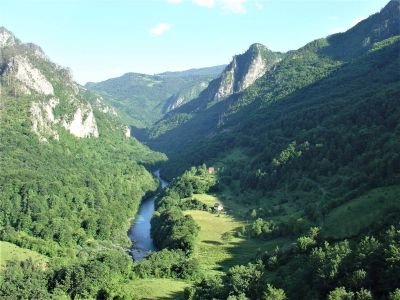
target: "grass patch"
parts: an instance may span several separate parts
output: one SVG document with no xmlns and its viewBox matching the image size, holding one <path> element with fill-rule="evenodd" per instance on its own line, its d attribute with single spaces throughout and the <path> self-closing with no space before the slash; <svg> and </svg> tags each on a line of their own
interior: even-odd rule
<svg viewBox="0 0 400 300">
<path fill-rule="evenodd" d="M 216 197 L 211 195 L 205 194 L 193 194 L 192 198 L 193 198 L 207 205 L 208 206 L 213 207 L 215 203 L 221 203 L 219 199 Z"/>
<path fill-rule="evenodd" d="M 190 285 L 185 282 L 177 280 L 169 279 L 163 279 L 155 278 L 153 279 L 138 279 L 130 281 L 129 283 L 125 285 L 125 288 L 132 291 L 132 292 L 140 297 L 140 299 L 149 299 L 153 300 L 162 299 L 184 299 L 183 294 L 184 289 Z"/>
<path fill-rule="evenodd" d="M 322 229 L 322 233 L 324 237 L 329 237 L 339 239 L 355 236 L 376 222 L 380 220 L 393 210 L 400 210 L 400 186 L 393 186 L 391 187 L 377 188 L 338 207 L 332 210 L 325 219 L 325 223 Z"/>
<path fill-rule="evenodd" d="M 48 257 L 38 253 L 38 252 L 23 248 L 8 242 L 0 241 L 0 269 L 3 269 L 6 265 L 8 261 L 18 262 L 26 260 L 30 258 L 36 264 L 40 266 L 46 267 L 48 261 Z"/>
<path fill-rule="evenodd" d="M 256 255 L 267 250 L 273 250 L 277 245 L 281 246 L 288 241 L 282 239 L 278 240 L 266 241 L 245 238 L 241 238 L 233 236 L 230 241 L 224 241 L 222 235 L 226 232 L 231 232 L 233 233 L 245 225 L 245 223 L 236 220 L 228 215 L 219 215 L 204 211 L 190 210 L 184 213 L 191 215 L 201 228 L 199 236 L 196 243 L 194 256 L 199 260 L 202 272 L 208 273 L 216 275 L 221 274 L 233 265 L 242 264 L 246 263 Z"/>
</svg>

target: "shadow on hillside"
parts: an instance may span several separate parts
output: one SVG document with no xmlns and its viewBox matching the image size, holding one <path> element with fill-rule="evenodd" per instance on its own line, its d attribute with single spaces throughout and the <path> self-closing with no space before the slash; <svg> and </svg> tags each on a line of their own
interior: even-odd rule
<svg viewBox="0 0 400 300">
<path fill-rule="evenodd" d="M 214 245 L 223 245 L 223 243 L 217 241 L 205 240 L 201 242 L 203 242 L 204 243 Z"/>
<path fill-rule="evenodd" d="M 147 128 L 141 128 L 133 127 L 132 125 L 131 130 L 131 136 L 132 136 L 139 140 L 143 143 L 145 143 L 147 142 L 148 130 Z"/>
<path fill-rule="evenodd" d="M 290 240 L 287 238 L 278 238 L 267 241 L 253 238 L 247 235 L 240 237 L 240 241 L 230 241 L 229 246 L 226 250 L 230 257 L 220 262 L 215 269 L 217 271 L 226 271 L 230 268 L 236 265 L 243 265 L 250 262 L 254 262 L 264 254 L 267 252 L 272 253 L 277 247 L 284 249 L 290 245 Z M 224 194 L 218 194 L 217 196 L 225 206 L 229 212 L 227 215 L 236 221 L 243 223 L 247 228 L 249 220 L 246 218 L 245 207 L 244 205 L 240 210 L 238 203 L 234 204 L 230 198 L 230 195 L 224 199 Z M 243 229 L 239 227 L 231 231 L 234 237 L 240 236 Z M 234 206 L 230 210 L 230 203 Z"/>
<path fill-rule="evenodd" d="M 176 291 L 178 292 L 173 292 L 168 294 L 168 295 L 164 297 L 160 297 L 156 299 L 159 300 L 184 300 L 184 291 Z"/>
<path fill-rule="evenodd" d="M 258 257 L 268 249 L 264 246 L 260 245 L 251 240 L 244 239 L 243 241 L 230 243 L 231 246 L 227 251 L 231 257 L 220 262 L 219 265 L 220 267 L 216 268 L 217 270 L 226 271 L 230 268 L 236 265 L 243 265 L 249 262 L 254 262 L 256 259 Z"/>
<path fill-rule="evenodd" d="M 217 271 L 226 271 L 230 268 L 236 265 L 244 265 L 250 262 L 254 263 L 265 253 L 273 253 L 277 246 L 282 249 L 288 246 L 290 242 L 288 239 L 282 238 L 272 240 L 268 241 L 258 240 L 251 238 L 247 237 L 243 237 L 243 239 L 237 242 L 230 242 L 230 247 L 225 250 L 229 253 L 230 258 L 224 260 L 219 263 L 217 268 L 214 269 Z"/>
</svg>

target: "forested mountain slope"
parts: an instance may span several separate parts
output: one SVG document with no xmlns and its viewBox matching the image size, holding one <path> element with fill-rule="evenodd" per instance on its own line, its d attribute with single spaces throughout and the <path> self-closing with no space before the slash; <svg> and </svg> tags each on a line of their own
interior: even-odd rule
<svg viewBox="0 0 400 300">
<path fill-rule="evenodd" d="M 254 238 L 277 245 L 274 250 L 254 251 L 254 261 L 250 264 L 233 266 L 222 276 L 205 277 L 186 290 L 187 299 L 397 299 L 400 294 L 399 284 L 400 268 L 398 257 L 400 246 L 400 155 L 400 1 L 390 1 L 379 13 L 361 22 L 347 32 L 311 42 L 299 50 L 287 53 L 284 59 L 244 91 L 196 112 L 185 123 L 150 140 L 149 144 L 167 152 L 170 158 L 163 168 L 164 174 L 172 177 L 191 166 L 206 163 L 218 179 L 212 197 L 222 202 L 230 215 L 249 224 L 231 233 L 236 237 Z M 185 202 L 198 196 L 190 195 L 169 195 L 160 201 L 165 206 L 185 206 Z M 197 184 L 185 179 L 191 171 L 187 171 L 173 182 L 183 181 L 179 186 L 179 190 L 195 191 Z M 279 247 L 281 241 L 292 241 Z"/>
<path fill-rule="evenodd" d="M 253 84 L 258 79 L 275 66 L 284 56 L 284 54 L 270 50 L 262 44 L 252 44 L 245 53 L 234 56 L 230 64 L 227 66 L 219 77 L 210 82 L 206 89 L 199 94 L 197 98 L 184 105 L 172 111 L 157 122 L 148 130 L 148 137 L 152 140 L 164 135 L 176 128 L 181 127 L 195 116 L 199 115 L 216 104 L 222 102 L 230 102 L 226 99 L 243 91 Z M 223 104 L 221 109 L 217 113 L 219 118 L 218 125 L 223 123 L 223 109 L 227 107 Z M 209 126 L 215 126 L 215 123 L 210 123 Z"/>
<path fill-rule="evenodd" d="M 312 109 L 307 103 L 305 98 L 299 94 L 303 91 L 313 88 L 325 79 L 334 78 L 338 72 L 344 68 L 348 68 L 351 75 L 353 63 L 358 60 L 366 59 L 375 52 L 371 50 L 377 47 L 383 48 L 384 43 L 378 46 L 374 43 L 399 35 L 400 30 L 399 19 L 399 1 L 391 1 L 382 11 L 367 18 L 346 32 L 333 35 L 323 39 L 316 40 L 295 51 L 288 52 L 282 60 L 244 91 L 208 105 L 203 109 L 192 112 L 192 107 L 196 100 L 179 108 L 176 112 L 185 112 L 186 107 L 189 113 L 184 113 L 178 118 L 179 114 L 175 113 L 177 119 L 169 118 L 163 126 L 159 126 L 164 120 L 155 125 L 150 132 L 147 142 L 150 146 L 166 153 L 169 157 L 169 162 L 164 170 L 166 175 L 175 176 L 191 165 L 199 163 L 210 157 L 223 157 L 222 151 L 214 151 L 209 145 L 220 145 L 227 144 L 226 138 L 246 141 L 256 139 L 265 147 L 272 147 L 262 137 L 258 136 L 259 132 L 270 132 L 265 123 L 277 123 L 266 114 L 273 103 L 284 102 L 280 107 L 283 111 L 279 115 L 284 116 L 297 111 L 287 104 L 288 99 L 297 97 L 297 103 L 305 103 L 301 110 L 305 112 Z M 352 100 L 352 93 L 348 93 L 342 105 L 343 109 L 350 109 L 354 104 Z M 328 86 L 324 92 L 325 96 L 336 101 L 342 99 L 334 94 L 331 97 L 329 91 L 340 88 L 336 86 Z M 364 82 L 369 82 L 374 71 L 373 66 L 361 75 Z M 395 50 L 389 60 L 394 64 L 398 63 Z M 361 83 L 354 91 L 359 92 L 369 87 Z M 384 57 L 376 56 L 376 65 Z M 396 83 L 398 73 L 394 72 L 393 79 Z M 330 117 L 335 117 L 334 112 L 326 114 Z M 390 66 L 382 63 L 382 69 Z M 351 82 L 344 82 L 349 85 L 356 84 Z M 377 89 L 385 87 L 378 84 Z M 245 135 L 238 134 L 247 130 Z M 321 103 L 321 108 L 327 108 Z M 318 122 L 312 126 L 318 126 Z"/>
<path fill-rule="evenodd" d="M 96 83 L 90 82 L 86 84 L 86 87 L 97 92 L 107 97 L 110 104 L 111 104 L 121 112 L 127 122 L 137 127 L 143 127 L 148 126 L 158 120 L 165 114 L 172 110 L 197 97 L 200 92 L 207 86 L 210 81 L 219 75 L 225 66 L 219 66 L 197 69 L 193 69 L 180 72 L 167 72 L 153 75 L 149 75 L 136 73 L 128 73 L 119 77 Z"/>
<path fill-rule="evenodd" d="M 128 220 L 134 214 L 145 192 L 157 189 L 157 184 L 145 167 L 164 159 L 163 155 L 154 152 L 130 137 L 127 126 L 120 121 L 114 110 L 105 104 L 101 98 L 81 87 L 72 80 L 70 72 L 52 63 L 38 46 L 31 44 L 23 44 L 2 26 L 0 32 L 0 80 L 1 84 L 0 113 L 0 171 L 0 238 L 52 257 L 66 256 L 73 257 L 84 248 L 101 240 L 109 240 L 121 246 L 129 245 L 126 235 Z"/>
<path fill-rule="evenodd" d="M 170 159 L 163 168 L 164 174 L 172 177 L 192 165 L 198 165 L 205 162 L 218 168 L 221 188 L 228 200 L 258 211 L 262 218 L 270 218 L 276 215 L 277 231 L 285 232 L 285 227 L 300 231 L 314 224 L 320 226 L 325 237 L 338 238 L 353 237 L 369 230 L 378 230 L 399 219 L 399 203 L 397 198 L 400 181 L 399 140 L 400 52 L 399 1 L 391 1 L 382 11 L 363 21 L 345 33 L 315 41 L 292 53 L 240 95 L 224 101 L 231 101 L 224 115 L 224 124 L 218 126 L 218 115 L 226 103 L 220 102 L 198 114 L 185 124 L 149 143 L 166 151 Z M 354 34 L 353 44 L 342 42 L 348 39 L 350 34 Z M 364 40 L 376 41 L 365 47 Z"/>
</svg>

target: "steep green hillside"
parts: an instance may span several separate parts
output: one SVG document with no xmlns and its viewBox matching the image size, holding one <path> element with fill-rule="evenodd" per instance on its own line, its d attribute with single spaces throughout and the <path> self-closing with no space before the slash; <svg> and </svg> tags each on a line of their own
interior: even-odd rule
<svg viewBox="0 0 400 300">
<path fill-rule="evenodd" d="M 127 236 L 130 220 L 135 214 L 144 195 L 157 189 L 158 183 L 146 169 L 165 159 L 163 154 L 154 152 L 131 137 L 127 127 L 112 108 L 105 104 L 102 98 L 76 84 L 68 71 L 52 63 L 38 46 L 31 44 L 22 44 L 7 29 L 0 27 L 0 171 L 0 244 L 1 264 L 0 299 L 91 299 L 97 296 L 103 298 L 106 293 L 131 299 L 136 296 L 131 291 L 121 291 L 121 287 L 132 275 L 132 259 L 124 252 L 131 244 Z"/>
<path fill-rule="evenodd" d="M 129 218 L 133 216 L 143 195 L 148 191 L 156 189 L 157 184 L 145 167 L 164 159 L 163 155 L 152 151 L 127 135 L 127 127 L 120 122 L 118 116 L 95 95 L 83 89 L 73 82 L 68 71 L 52 63 L 36 45 L 20 43 L 6 28 L 0 28 L 3 37 L 9 38 L 1 49 L 0 64 L 1 75 L 0 128 L 0 167 L 1 171 L 0 188 L 0 238 L 49 256 L 76 256 L 82 248 L 101 240 L 113 242 L 124 247 L 129 244 L 126 234 Z"/>
<path fill-rule="evenodd" d="M 400 271 L 398 262 L 400 207 L 398 190 L 400 186 L 400 108 L 400 1 L 391 1 L 381 12 L 366 19 L 345 33 L 314 41 L 300 49 L 287 54 L 285 58 L 247 89 L 192 113 L 189 108 L 185 121 L 149 139 L 149 144 L 166 152 L 170 158 L 163 168 L 164 174 L 172 177 L 191 166 L 206 162 L 217 170 L 218 185 L 215 189 L 216 195 L 236 218 L 246 221 L 248 225 L 240 234 L 263 241 L 277 242 L 281 238 L 293 240 L 292 247 L 254 254 L 254 264 L 232 267 L 222 277 L 204 278 L 186 291 L 189 299 L 277 299 L 396 299 Z M 182 107 L 178 111 L 193 105 L 194 101 Z"/>
<path fill-rule="evenodd" d="M 163 115 L 196 97 L 207 86 L 209 82 L 220 74 L 225 66 L 216 66 L 207 68 L 195 69 L 179 72 L 168 72 L 152 75 L 133 73 L 127 73 L 120 77 L 111 79 L 97 83 L 87 83 L 86 87 L 99 93 L 106 97 L 111 105 L 112 105 L 124 116 L 125 120 L 136 127 L 143 127 L 148 126 L 160 119 Z"/>
<path fill-rule="evenodd" d="M 352 93 L 368 91 L 369 85 L 361 82 L 372 82 L 378 90 L 385 87 L 381 81 L 376 82 L 371 79 L 377 65 L 379 65 L 378 72 L 392 72 L 392 79 L 395 83 L 399 75 L 394 71 L 398 62 L 395 49 L 389 53 L 385 49 L 385 42 L 378 44 L 373 43 L 398 35 L 400 31 L 397 1 L 392 1 L 380 12 L 363 21 L 345 33 L 338 34 L 314 41 L 299 49 L 288 53 L 283 60 L 267 72 L 252 85 L 241 93 L 235 94 L 221 101 L 210 103 L 202 109 L 191 110 L 196 100 L 181 107 L 167 119 L 162 120 L 153 127 L 146 142 L 152 147 L 168 154 L 170 160 L 163 173 L 172 177 L 194 164 L 198 164 L 210 158 L 219 156 L 224 147 L 232 149 L 232 140 L 241 141 L 241 146 L 252 148 L 251 141 L 258 139 L 257 153 L 272 146 L 259 134 L 266 135 L 273 131 L 265 125 L 277 124 L 276 118 L 289 117 L 294 113 L 310 115 L 309 99 L 302 96 L 303 92 L 314 89 L 316 95 L 334 101 L 342 101 L 341 108 L 350 110 L 353 106 Z M 341 91 L 341 87 L 330 83 L 337 78 L 335 74 L 343 74 L 349 76 L 339 83 L 349 85 L 346 93 Z M 334 117 L 336 112 L 319 100 L 321 105 L 316 110 L 325 109 L 327 117 Z M 319 125 L 320 118 L 309 124 L 307 130 Z M 387 40 L 388 47 L 395 48 L 395 40 Z M 293 131 L 297 128 L 288 122 L 284 124 Z M 323 89 L 316 90 L 321 82 L 326 83 Z M 366 60 L 367 64 L 363 69 L 361 60 Z M 379 60 L 391 62 L 388 66 Z M 364 79 L 352 82 L 360 76 Z M 337 89 L 337 93 L 329 93 Z M 274 102 L 279 106 L 271 106 Z M 298 139 L 293 136 L 292 141 Z M 351 76 L 352 72 L 358 75 Z M 352 87 L 357 85 L 358 90 Z M 287 103 L 293 103 L 289 107 Z"/>
<path fill-rule="evenodd" d="M 223 112 L 227 105 L 221 103 L 229 103 L 229 97 L 232 97 L 246 89 L 269 70 L 273 69 L 276 65 L 285 55 L 278 52 L 274 52 L 270 50 L 262 44 L 252 44 L 245 53 L 234 56 L 232 62 L 227 66 L 219 77 L 210 82 L 208 86 L 194 99 L 185 105 L 181 106 L 165 116 L 151 127 L 147 134 L 153 145 L 155 146 L 160 138 L 162 144 L 164 134 L 169 137 L 178 134 L 180 127 L 187 127 L 184 124 L 193 118 L 195 123 L 198 115 L 207 114 L 214 114 L 213 119 L 217 120 L 217 124 L 213 121 L 209 124 L 207 120 L 203 120 L 196 123 L 193 129 L 203 133 L 209 130 L 203 128 L 205 125 L 213 127 L 223 125 Z M 222 107 L 216 111 L 211 113 L 210 108 L 217 106 Z M 190 143 L 185 136 L 182 140 Z M 167 152 L 170 149 L 165 148 Z"/>
<path fill-rule="evenodd" d="M 275 73 L 267 74 L 251 88 L 259 95 L 250 105 L 231 107 L 224 126 L 219 132 L 201 140 L 198 126 L 215 115 L 205 113 L 190 121 L 190 126 L 180 129 L 178 137 L 190 138 L 190 145 L 174 140 L 180 148 L 173 148 L 174 154 L 164 169 L 167 174 L 174 175 L 176 171 L 205 161 L 219 167 L 222 187 L 232 191 L 233 200 L 251 209 L 261 209 L 261 216 L 266 219 L 278 213 L 277 222 L 286 227 L 288 218 L 302 218 L 305 224 L 324 224 L 325 220 L 333 220 L 333 209 L 354 201 L 353 209 L 360 210 L 357 199 L 363 195 L 378 195 L 372 191 L 380 187 L 387 187 L 400 184 L 399 146 L 399 126 L 400 115 L 398 104 L 400 89 L 400 39 L 398 35 L 373 44 L 367 52 L 348 62 L 330 64 L 319 61 L 325 68 L 315 68 L 316 52 L 308 50 L 314 43 L 300 50 L 304 58 L 297 63 L 293 58 L 278 65 Z M 379 209 L 375 206 L 375 217 L 366 222 L 356 218 L 353 230 L 345 229 L 349 237 L 371 229 L 373 224 L 383 226 L 398 218 L 399 205 L 393 196 L 381 194 Z M 286 80 L 278 81 L 281 76 L 294 76 L 291 84 Z M 250 99 L 250 90 L 238 100 Z M 306 57 L 312 60 L 313 68 L 307 63 Z M 203 128 L 213 129 L 208 122 Z M 358 25 L 370 24 L 370 19 Z M 318 47 L 318 52 L 330 50 Z M 327 228 L 324 234 L 335 230 Z M 272 85 L 273 77 L 278 78 Z M 327 71 L 331 65 L 337 66 Z M 351 227 L 351 221 L 346 226 Z"/>
</svg>

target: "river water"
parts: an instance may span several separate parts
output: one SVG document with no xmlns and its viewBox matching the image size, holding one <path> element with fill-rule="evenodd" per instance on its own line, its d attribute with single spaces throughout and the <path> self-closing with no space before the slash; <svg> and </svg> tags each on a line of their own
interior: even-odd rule
<svg viewBox="0 0 400 300">
<path fill-rule="evenodd" d="M 140 260 L 150 251 L 155 251 L 156 249 L 150 234 L 151 226 L 150 222 L 155 208 L 155 196 L 150 198 L 143 200 L 141 204 L 137 215 L 134 223 L 130 229 L 128 234 L 133 244 L 131 252 L 132 257 L 136 260 Z M 166 187 L 168 183 L 160 177 L 158 169 L 154 174 L 159 180 L 162 188 Z"/>
</svg>

